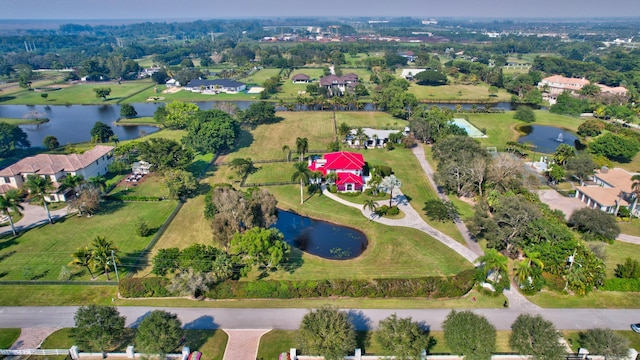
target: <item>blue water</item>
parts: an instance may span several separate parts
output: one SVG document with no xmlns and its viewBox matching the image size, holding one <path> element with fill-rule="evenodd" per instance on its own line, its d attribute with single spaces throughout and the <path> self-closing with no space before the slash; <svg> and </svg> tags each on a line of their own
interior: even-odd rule
<svg viewBox="0 0 640 360">
<path fill-rule="evenodd" d="M 560 144 L 566 144 L 581 149 L 583 146 L 579 140 L 578 137 L 569 131 L 563 129 L 550 126 L 537 125 L 521 126 L 521 130 L 528 134 L 517 139 L 519 143 L 530 143 L 536 146 L 535 151 L 541 153 L 552 154 Z"/>
<path fill-rule="evenodd" d="M 278 220 L 274 226 L 283 233 L 285 241 L 290 245 L 308 253 L 314 255 L 327 259 L 340 260 L 356 258 L 367 248 L 368 241 L 365 235 L 361 232 L 354 229 L 333 224 L 328 222 L 317 220 L 302 216 L 289 212 L 280 210 L 278 213 Z"/>
</svg>

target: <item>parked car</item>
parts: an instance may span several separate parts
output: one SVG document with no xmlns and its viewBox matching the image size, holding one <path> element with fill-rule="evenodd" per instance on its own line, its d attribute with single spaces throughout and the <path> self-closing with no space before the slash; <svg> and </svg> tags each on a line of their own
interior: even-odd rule
<svg viewBox="0 0 640 360">
<path fill-rule="evenodd" d="M 640 334 L 640 323 L 635 323 L 637 324 L 631 324 L 630 326 L 633 331 Z"/>
</svg>

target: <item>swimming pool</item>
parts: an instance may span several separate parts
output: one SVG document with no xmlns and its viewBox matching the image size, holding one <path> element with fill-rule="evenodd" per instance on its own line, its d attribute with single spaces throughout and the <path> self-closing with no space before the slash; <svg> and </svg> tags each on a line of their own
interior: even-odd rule
<svg viewBox="0 0 640 360">
<path fill-rule="evenodd" d="M 476 138 L 487 138 L 487 135 L 486 135 L 480 131 L 480 130 L 470 123 L 465 119 L 461 118 L 454 118 L 451 122 L 460 127 L 466 130 L 467 134 L 471 137 Z"/>
</svg>

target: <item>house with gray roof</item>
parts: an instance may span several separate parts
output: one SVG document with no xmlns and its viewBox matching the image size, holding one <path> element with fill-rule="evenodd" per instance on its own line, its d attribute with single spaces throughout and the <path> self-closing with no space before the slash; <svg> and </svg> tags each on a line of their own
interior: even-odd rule
<svg viewBox="0 0 640 360">
<path fill-rule="evenodd" d="M 205 79 L 193 79 L 185 86 L 185 90 L 195 92 L 206 94 L 229 93 L 237 93 L 242 91 L 246 89 L 246 84 L 244 83 L 228 79 L 215 79 L 211 80 Z"/>
</svg>

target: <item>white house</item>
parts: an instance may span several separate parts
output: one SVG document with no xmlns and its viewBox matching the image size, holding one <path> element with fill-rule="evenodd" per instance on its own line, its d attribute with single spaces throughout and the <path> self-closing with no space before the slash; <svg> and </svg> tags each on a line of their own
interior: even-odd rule
<svg viewBox="0 0 640 360">
<path fill-rule="evenodd" d="M 425 71 L 426 71 L 426 69 L 420 68 L 410 68 L 408 69 L 402 69 L 402 71 L 401 75 L 404 79 L 411 80 L 419 73 Z"/>
<path fill-rule="evenodd" d="M 246 84 L 237 81 L 226 79 L 203 80 L 199 79 L 195 79 L 190 81 L 185 87 L 185 90 L 194 92 L 198 92 L 208 94 L 215 94 L 223 92 L 226 93 L 237 93 L 242 91 L 246 89 Z"/>
<path fill-rule="evenodd" d="M 173 87 L 179 87 L 181 86 L 179 82 L 176 80 L 172 78 L 172 79 L 167 80 L 165 84 L 168 88 Z"/>
<path fill-rule="evenodd" d="M 585 185 L 576 187 L 576 197 L 585 203 L 590 207 L 598 209 L 608 213 L 615 213 L 617 207 L 628 207 L 634 214 L 638 213 L 638 206 L 636 202 L 636 195 L 633 193 L 631 177 L 636 174 L 627 172 L 626 170 L 619 168 L 609 169 L 605 167 L 595 172 L 593 176 L 593 185 Z M 635 203 L 637 208 L 632 208 Z"/>
<path fill-rule="evenodd" d="M 60 183 L 67 175 L 78 175 L 86 179 L 107 173 L 107 167 L 113 160 L 112 154 L 113 150 L 113 146 L 97 145 L 92 149 L 82 154 L 57 155 L 53 154 L 41 154 L 23 159 L 1 170 L 0 171 L 0 193 L 3 193 L 10 189 L 21 188 L 26 180 L 28 175 L 37 175 L 43 177 L 49 177 L 56 190 L 48 196 L 46 200 L 51 202 L 66 201 L 66 196 L 70 189 L 61 192 L 57 191 Z"/>
<path fill-rule="evenodd" d="M 356 138 L 357 129 L 351 129 L 351 134 L 347 136 L 346 142 L 350 146 L 359 146 L 363 145 L 367 147 L 381 147 L 385 145 L 388 141 L 391 134 L 401 133 L 405 136 L 409 134 L 410 130 L 407 126 L 403 131 L 395 130 L 382 130 L 370 128 L 362 128 L 364 134 L 368 138 L 364 144 L 360 144 L 360 140 Z"/>
</svg>

